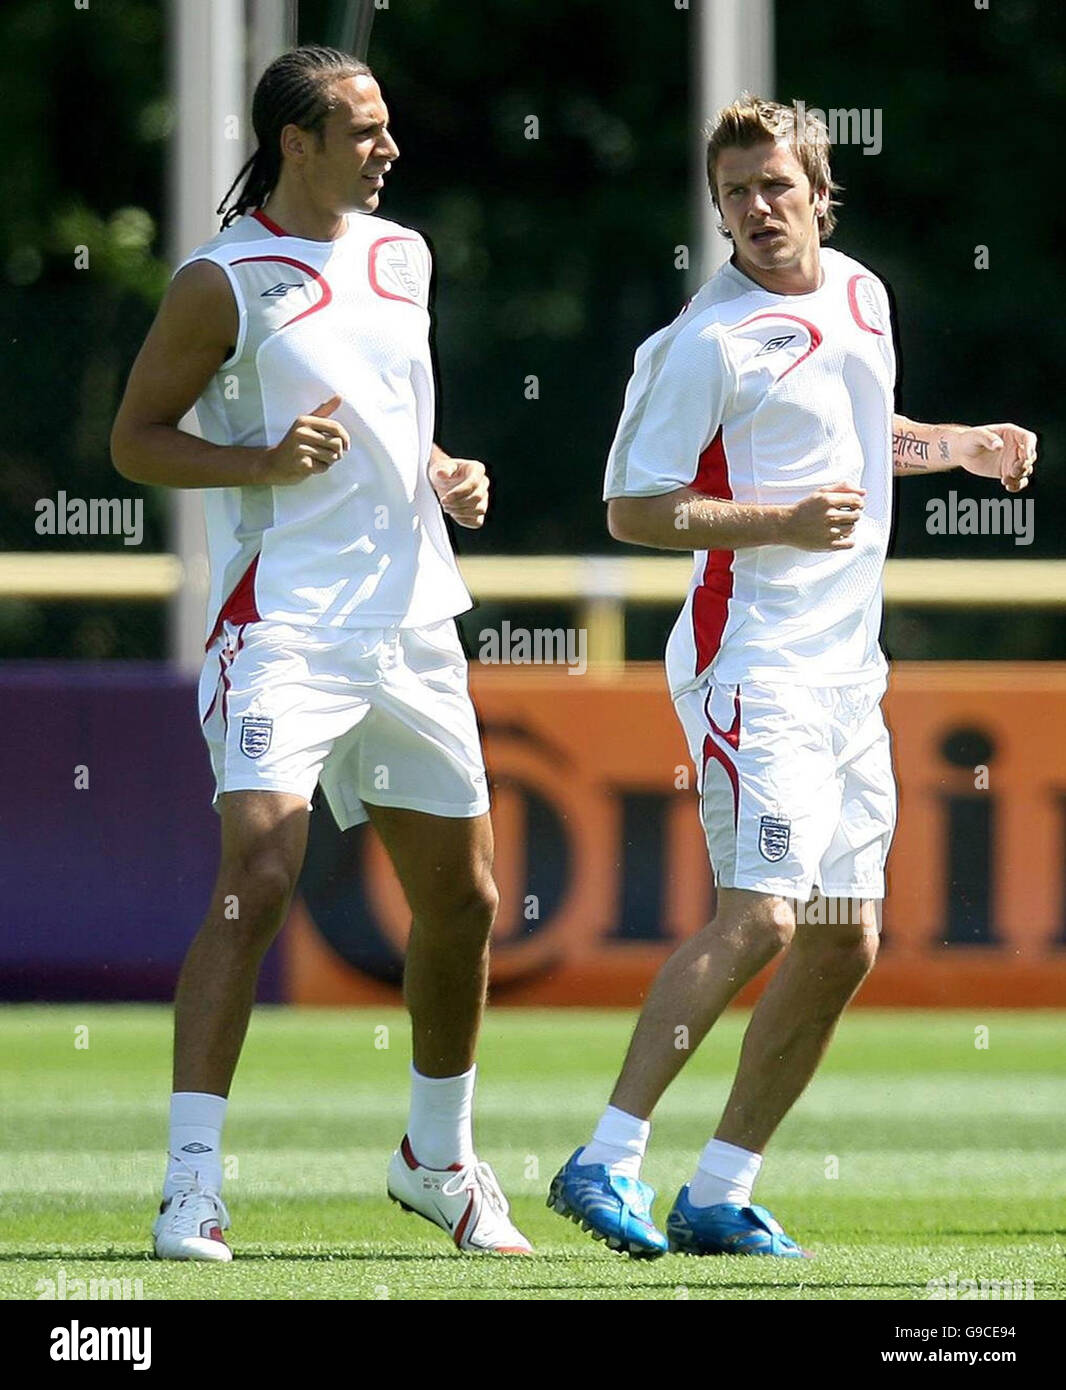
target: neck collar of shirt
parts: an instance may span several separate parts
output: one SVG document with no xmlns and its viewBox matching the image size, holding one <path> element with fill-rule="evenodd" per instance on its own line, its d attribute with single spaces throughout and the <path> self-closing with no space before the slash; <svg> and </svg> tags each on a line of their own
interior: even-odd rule
<svg viewBox="0 0 1066 1390">
<path fill-rule="evenodd" d="M 809 297 L 824 288 L 827 280 L 827 274 L 824 262 L 820 256 L 819 265 L 821 276 L 820 283 L 815 289 L 796 293 L 783 292 L 769 289 L 743 272 L 730 260 L 725 263 L 721 270 L 733 281 L 746 289 L 753 289 L 782 299 L 797 300 Z"/>
<path fill-rule="evenodd" d="M 282 227 L 260 208 L 250 212 L 250 217 L 275 236 L 302 241 L 308 244 L 325 247 L 338 244 L 350 233 L 353 227 L 353 219 L 360 214 L 354 213 L 345 214 L 346 222 L 344 230 L 338 237 L 327 240 L 306 238 L 290 232 Z"/>
</svg>

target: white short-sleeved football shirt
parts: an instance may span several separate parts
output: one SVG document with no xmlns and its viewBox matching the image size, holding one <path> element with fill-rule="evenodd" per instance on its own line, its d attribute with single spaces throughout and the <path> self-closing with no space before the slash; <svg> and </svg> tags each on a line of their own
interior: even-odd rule
<svg viewBox="0 0 1066 1390">
<path fill-rule="evenodd" d="M 770 293 L 728 263 L 704 284 L 676 320 L 640 345 L 607 467 L 604 497 L 652 496 L 687 487 L 714 497 L 756 504 L 794 504 L 824 486 L 845 482 L 866 488 L 865 509 L 855 528 L 853 550 L 811 553 L 787 545 L 697 552 L 687 599 L 667 645 L 667 678 L 674 697 L 712 673 L 717 682 L 737 683 L 750 679 L 824 686 L 862 682 L 885 672 L 879 644 L 882 574 L 890 530 L 892 471 L 891 436 L 895 371 L 889 300 L 884 286 L 866 267 L 837 251 L 821 248 L 822 285 L 804 296 Z"/>
<path fill-rule="evenodd" d="M 349 432 L 352 448 L 330 469 L 294 485 L 205 489 L 203 493 L 211 571 L 208 646 L 228 619 L 238 623 L 267 619 L 290 624 L 344 628 L 425 627 L 469 609 L 471 601 L 456 565 L 440 506 L 426 474 L 434 432 L 434 386 L 428 336 L 431 262 L 427 244 L 417 232 L 375 216 L 351 214 L 344 234 L 330 243 L 293 237 L 260 212 L 242 216 L 183 262 L 207 259 L 220 266 L 228 278 L 240 316 L 237 343 L 196 404 L 203 437 L 222 445 L 269 446 L 281 441 L 295 419 L 336 394 L 343 399 L 334 416 Z"/>
</svg>

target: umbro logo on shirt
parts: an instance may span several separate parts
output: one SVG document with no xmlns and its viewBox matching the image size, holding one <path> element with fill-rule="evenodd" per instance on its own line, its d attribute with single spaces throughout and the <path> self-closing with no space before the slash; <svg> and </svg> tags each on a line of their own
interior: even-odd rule
<svg viewBox="0 0 1066 1390">
<path fill-rule="evenodd" d="M 261 292 L 260 297 L 283 297 L 292 289 L 297 288 L 301 288 L 303 282 L 280 282 L 265 291 Z"/>
<path fill-rule="evenodd" d="M 781 350 L 795 339 L 798 335 L 790 333 L 772 338 L 755 355 L 756 357 L 766 355 Z"/>
</svg>

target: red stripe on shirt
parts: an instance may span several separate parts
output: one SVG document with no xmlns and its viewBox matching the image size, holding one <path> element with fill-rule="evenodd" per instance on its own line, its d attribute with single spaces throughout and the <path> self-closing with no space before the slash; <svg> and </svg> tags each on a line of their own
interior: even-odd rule
<svg viewBox="0 0 1066 1390">
<path fill-rule="evenodd" d="M 255 593 L 255 580 L 259 556 L 257 554 L 222 606 L 206 646 L 208 650 L 222 631 L 224 623 L 228 620 L 236 626 L 262 620 L 257 608 Z"/>
<path fill-rule="evenodd" d="M 284 229 L 260 209 L 258 209 L 251 214 L 253 218 L 270 231 L 276 236 L 283 237 L 290 235 Z"/>
<path fill-rule="evenodd" d="M 693 595 L 692 609 L 697 675 L 704 670 L 717 655 L 728 616 L 728 604 L 733 592 L 733 563 L 736 553 L 731 550 L 710 550 L 707 556 L 701 581 Z M 720 426 L 713 439 L 700 456 L 695 479 L 690 486 L 692 490 L 703 495 L 725 500 L 733 500 L 728 475 L 728 465 Z"/>
<path fill-rule="evenodd" d="M 332 290 L 330 285 L 318 271 L 305 263 L 290 257 L 282 256 L 265 255 L 240 258 L 232 262 L 234 266 L 247 263 L 262 262 L 280 263 L 291 266 L 311 276 L 321 292 L 321 298 L 314 304 L 280 325 L 276 331 L 286 328 L 306 317 L 325 308 L 332 301 Z"/>
<path fill-rule="evenodd" d="M 863 330 L 879 336 L 885 336 L 882 330 L 866 322 L 862 315 L 858 300 L 857 290 L 859 282 L 864 279 L 870 279 L 873 284 L 872 277 L 859 273 L 850 278 L 847 288 L 847 294 L 850 311 L 855 322 Z"/>
<path fill-rule="evenodd" d="M 368 251 L 368 274 L 371 287 L 379 296 L 392 300 L 419 305 L 419 301 L 411 296 L 394 293 L 382 287 L 378 279 L 376 263 L 376 253 L 381 246 L 393 242 L 411 242 L 417 244 L 417 238 L 411 237 L 402 237 L 389 236 L 377 239 L 370 247 Z"/>
<path fill-rule="evenodd" d="M 809 357 L 820 347 L 823 341 L 823 335 L 816 325 L 807 320 L 796 315 L 774 311 L 756 313 L 735 326 L 734 331 L 758 320 L 771 320 L 776 321 L 782 319 L 797 323 L 807 330 L 809 337 L 809 348 L 776 379 L 780 381 Z"/>
</svg>

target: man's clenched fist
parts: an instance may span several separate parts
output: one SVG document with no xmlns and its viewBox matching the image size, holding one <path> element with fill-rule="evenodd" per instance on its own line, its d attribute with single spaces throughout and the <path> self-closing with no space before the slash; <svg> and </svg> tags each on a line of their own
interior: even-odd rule
<svg viewBox="0 0 1066 1390">
<path fill-rule="evenodd" d="M 307 415 L 298 416 L 280 443 L 264 451 L 262 464 L 256 482 L 276 486 L 296 484 L 315 474 L 327 471 L 350 447 L 350 436 L 341 424 L 329 418 L 341 404 L 343 398 L 335 395 Z"/>
<path fill-rule="evenodd" d="M 851 549 L 854 545 L 853 530 L 861 516 L 865 503 L 865 491 L 843 482 L 831 487 L 820 489 L 802 501 L 787 508 L 781 543 L 812 551 L 830 551 Z"/>
<path fill-rule="evenodd" d="M 488 506 L 489 482 L 485 466 L 478 460 L 450 458 L 434 445 L 429 467 L 429 478 L 445 513 L 460 525 L 470 529 L 478 529 L 483 525 Z"/>
</svg>

